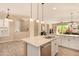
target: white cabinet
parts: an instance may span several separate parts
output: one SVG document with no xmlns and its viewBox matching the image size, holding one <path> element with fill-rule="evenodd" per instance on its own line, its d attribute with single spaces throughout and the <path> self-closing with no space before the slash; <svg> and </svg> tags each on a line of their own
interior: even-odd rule
<svg viewBox="0 0 79 59">
<path fill-rule="evenodd" d="M 57 41 L 58 39 L 58 45 L 62 45 L 62 37 L 60 36 L 59 35 Z"/>
<path fill-rule="evenodd" d="M 51 43 L 51 55 L 54 56 L 58 51 L 58 40 L 53 40 Z"/>
<path fill-rule="evenodd" d="M 28 43 L 27 44 L 27 56 L 52 56 L 56 55 L 56 54 L 58 51 L 58 41 L 55 39 L 50 42 L 48 42 L 38 47 L 35 46 Z"/>
<path fill-rule="evenodd" d="M 58 41 L 56 40 L 54 41 L 55 45 L 54 43 L 55 47 L 54 46 L 55 55 L 58 51 Z"/>
<path fill-rule="evenodd" d="M 54 49 L 55 45 L 54 41 L 52 41 L 51 44 L 51 55 L 54 56 L 55 54 L 55 50 L 54 52 L 55 47 Z"/>
<path fill-rule="evenodd" d="M 62 46 L 69 47 L 69 37 L 65 37 L 64 35 L 62 40 L 61 38 L 62 42 Z"/>
<path fill-rule="evenodd" d="M 27 43 L 27 56 L 51 56 L 51 42 L 47 43 L 41 46 L 37 47 Z"/>
<path fill-rule="evenodd" d="M 27 56 L 40 56 L 40 47 L 36 47 L 32 45 L 27 43 Z"/>
<path fill-rule="evenodd" d="M 62 46 L 74 49 L 79 50 L 79 37 L 69 36 L 60 36 L 59 39 L 59 45 Z"/>
<path fill-rule="evenodd" d="M 9 36 L 9 23 L 6 19 L 5 21 L 1 20 L 0 21 L 0 37 Z"/>
<path fill-rule="evenodd" d="M 74 49 L 79 50 L 79 38 L 77 37 L 74 37 L 70 38 L 69 44 L 70 48 Z"/>
</svg>

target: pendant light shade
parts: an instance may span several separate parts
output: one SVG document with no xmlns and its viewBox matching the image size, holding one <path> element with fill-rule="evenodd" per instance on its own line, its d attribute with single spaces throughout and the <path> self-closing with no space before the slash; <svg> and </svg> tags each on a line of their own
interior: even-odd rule
<svg viewBox="0 0 79 59">
<path fill-rule="evenodd" d="M 36 21 L 38 24 L 39 20 L 39 4 L 37 4 L 37 19 Z"/>
<path fill-rule="evenodd" d="M 37 18 L 36 22 L 39 23 L 39 20 Z"/>
<path fill-rule="evenodd" d="M 32 15 L 32 4 L 31 2 L 30 11 L 30 22 L 33 22 Z"/>
<path fill-rule="evenodd" d="M 34 19 L 30 18 L 30 21 L 33 22 L 33 20 Z"/>
<path fill-rule="evenodd" d="M 10 9 L 8 7 L 7 12 L 8 10 L 7 15 L 5 19 L 6 20 L 12 22 L 14 21 L 11 19 L 9 19 L 10 14 L 9 13 Z"/>
<path fill-rule="evenodd" d="M 13 22 L 13 20 L 11 19 L 5 18 L 6 21 Z"/>
<path fill-rule="evenodd" d="M 44 3 L 42 3 L 42 19 L 41 23 L 43 24 L 44 22 L 44 17 L 43 19 L 44 15 Z"/>
<path fill-rule="evenodd" d="M 41 23 L 44 24 L 44 21 L 42 19 Z"/>
</svg>

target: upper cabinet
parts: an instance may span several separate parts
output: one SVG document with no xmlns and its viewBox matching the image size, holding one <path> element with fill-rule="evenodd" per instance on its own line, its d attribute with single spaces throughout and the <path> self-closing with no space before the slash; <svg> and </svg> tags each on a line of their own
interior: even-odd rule
<svg viewBox="0 0 79 59">
<path fill-rule="evenodd" d="M 8 35 L 10 35 L 9 32 L 9 22 L 8 21 L 4 19 L 0 19 L 0 37 L 10 36 Z"/>
</svg>

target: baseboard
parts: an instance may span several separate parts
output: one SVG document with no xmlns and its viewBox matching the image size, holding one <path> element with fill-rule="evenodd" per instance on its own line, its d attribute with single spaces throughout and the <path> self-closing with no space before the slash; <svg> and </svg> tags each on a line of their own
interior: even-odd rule
<svg viewBox="0 0 79 59">
<path fill-rule="evenodd" d="M 73 50 L 79 52 L 79 50 L 73 49 L 74 48 L 65 47 L 60 45 L 59 47 L 63 47 L 64 48 Z"/>
</svg>

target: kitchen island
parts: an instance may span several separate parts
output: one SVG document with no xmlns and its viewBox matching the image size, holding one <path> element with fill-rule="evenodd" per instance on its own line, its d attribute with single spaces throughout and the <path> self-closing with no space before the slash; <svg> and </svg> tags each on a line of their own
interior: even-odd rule
<svg viewBox="0 0 79 59">
<path fill-rule="evenodd" d="M 58 47 L 57 42 L 55 36 L 54 38 L 46 39 L 45 37 L 41 36 L 36 36 L 38 37 L 26 38 L 28 39 L 25 38 L 21 40 L 27 43 L 27 56 L 48 56 L 55 55 L 58 51 Z"/>
</svg>

